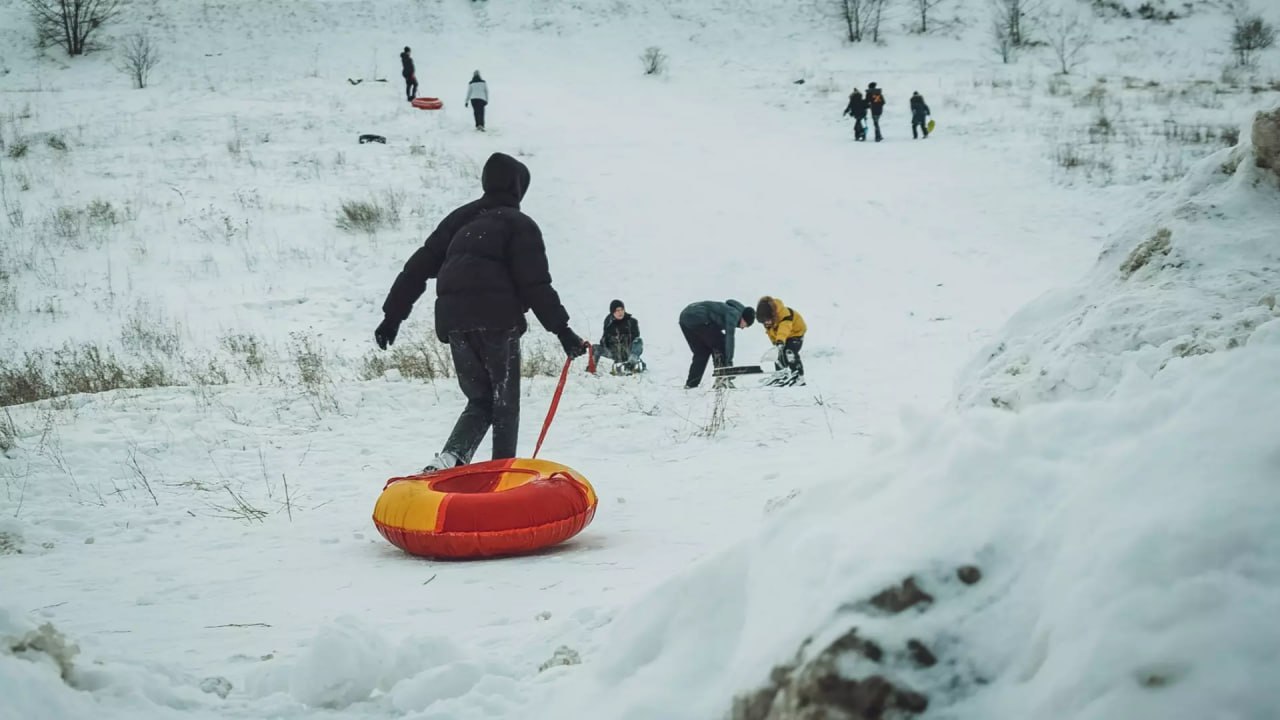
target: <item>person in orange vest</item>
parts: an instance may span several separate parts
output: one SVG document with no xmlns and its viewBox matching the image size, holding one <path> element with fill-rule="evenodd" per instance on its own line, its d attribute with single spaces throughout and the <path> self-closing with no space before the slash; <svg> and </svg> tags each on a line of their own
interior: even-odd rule
<svg viewBox="0 0 1280 720">
<path fill-rule="evenodd" d="M 883 140 L 880 125 L 880 117 L 884 109 L 886 102 L 881 89 L 877 87 L 877 83 L 871 82 L 867 89 L 865 97 L 870 111 L 875 132 L 875 141 L 879 142 Z"/>
<path fill-rule="evenodd" d="M 758 301 L 755 315 L 764 327 L 767 335 L 779 352 L 775 363 L 775 375 L 765 384 L 780 386 L 805 385 L 803 365 L 799 355 L 807 328 L 803 317 L 793 309 L 788 307 L 779 299 L 765 295 Z"/>
</svg>

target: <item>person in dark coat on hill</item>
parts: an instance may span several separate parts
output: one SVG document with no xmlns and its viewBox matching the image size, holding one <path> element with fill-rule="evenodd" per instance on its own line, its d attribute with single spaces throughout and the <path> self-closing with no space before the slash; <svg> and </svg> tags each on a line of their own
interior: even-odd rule
<svg viewBox="0 0 1280 720">
<path fill-rule="evenodd" d="M 449 345 L 458 382 L 468 402 L 441 451 L 423 471 L 432 472 L 470 462 L 486 433 L 493 427 L 493 460 L 516 457 L 518 433 L 521 359 L 520 338 L 527 329 L 525 312 L 531 308 L 543 327 L 557 336 L 570 359 L 586 352 L 588 344 L 569 328 L 569 316 L 552 284 L 543 238 L 538 225 L 519 209 L 531 176 L 526 166 L 506 154 L 493 153 L 482 170 L 483 197 L 457 208 L 442 220 L 397 276 L 383 305 L 384 319 L 374 332 L 377 345 L 384 350 L 394 343 L 399 327 L 424 292 L 427 280 L 436 278 L 435 331 L 438 338 Z"/>
<path fill-rule="evenodd" d="M 866 129 L 865 124 L 868 108 L 867 102 L 859 89 L 855 88 L 849 97 L 849 102 L 844 111 L 843 116 L 852 116 L 855 120 L 855 141 L 865 141 L 866 137 Z"/>
<path fill-rule="evenodd" d="M 880 117 L 883 112 L 885 104 L 885 99 L 881 89 L 877 87 L 877 83 L 873 82 L 869 84 L 866 93 L 866 101 L 869 107 L 875 131 L 875 141 L 879 142 L 883 140 L 880 125 Z"/>
<path fill-rule="evenodd" d="M 411 56 L 411 49 L 407 45 L 399 56 L 402 62 L 402 75 L 406 84 L 406 93 L 408 101 L 415 99 L 418 87 L 414 62 Z"/>
<path fill-rule="evenodd" d="M 639 372 L 646 368 L 640 357 L 643 351 L 643 342 L 636 319 L 626 311 L 624 303 L 616 299 L 610 303 L 610 313 L 604 319 L 602 336 L 599 344 L 595 346 L 595 351 L 598 356 L 608 358 L 614 362 L 614 371 L 626 373 Z"/>
<path fill-rule="evenodd" d="M 713 360 L 714 367 L 732 366 L 734 355 L 734 337 L 736 329 L 743 329 L 752 325 L 755 318 L 755 310 L 731 299 L 723 302 L 713 301 L 695 302 L 685 307 L 679 317 L 679 325 L 693 355 L 685 388 L 692 389 L 699 385 L 709 359 Z M 728 378 L 717 378 L 716 387 L 728 385 Z"/>
<path fill-rule="evenodd" d="M 917 92 L 913 92 L 910 101 L 910 107 L 912 115 L 911 128 L 912 126 L 913 139 L 918 139 L 917 128 L 923 133 L 923 137 L 927 139 L 929 133 L 926 122 L 926 117 L 932 114 L 922 96 Z"/>
</svg>

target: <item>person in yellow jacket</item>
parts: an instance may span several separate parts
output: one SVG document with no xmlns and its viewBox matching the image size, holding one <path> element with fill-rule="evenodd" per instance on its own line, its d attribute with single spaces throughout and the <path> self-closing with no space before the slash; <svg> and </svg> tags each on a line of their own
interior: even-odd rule
<svg viewBox="0 0 1280 720">
<path fill-rule="evenodd" d="M 799 354 L 807 328 L 802 316 L 793 309 L 788 307 L 779 299 L 765 295 L 757 302 L 756 317 L 763 326 L 769 338 L 778 350 L 778 356 L 775 362 L 775 369 L 779 371 L 767 384 L 776 385 L 804 385 L 804 370 Z"/>
</svg>

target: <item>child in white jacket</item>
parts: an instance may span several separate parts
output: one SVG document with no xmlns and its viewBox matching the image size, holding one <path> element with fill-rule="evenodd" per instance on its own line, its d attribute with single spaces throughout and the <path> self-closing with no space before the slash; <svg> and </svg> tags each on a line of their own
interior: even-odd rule
<svg viewBox="0 0 1280 720">
<path fill-rule="evenodd" d="M 466 102 L 473 110 L 477 130 L 485 131 L 485 109 L 488 99 L 487 83 L 483 80 L 478 70 L 473 73 L 468 89 Z"/>
</svg>

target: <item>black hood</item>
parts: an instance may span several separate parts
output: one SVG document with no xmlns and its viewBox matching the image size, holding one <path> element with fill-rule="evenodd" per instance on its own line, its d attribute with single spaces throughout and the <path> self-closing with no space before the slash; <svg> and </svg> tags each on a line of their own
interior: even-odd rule
<svg viewBox="0 0 1280 720">
<path fill-rule="evenodd" d="M 511 156 L 501 153 L 493 153 L 487 161 L 482 172 L 482 186 L 485 196 L 506 205 L 518 207 L 528 188 L 531 179 L 529 170 L 526 166 Z"/>
</svg>

